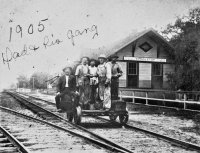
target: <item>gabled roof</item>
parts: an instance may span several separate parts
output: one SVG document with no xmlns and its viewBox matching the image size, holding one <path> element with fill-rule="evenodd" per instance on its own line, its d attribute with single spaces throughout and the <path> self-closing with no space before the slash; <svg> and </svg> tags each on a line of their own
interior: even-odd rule
<svg viewBox="0 0 200 153">
<path fill-rule="evenodd" d="M 113 47 L 108 51 L 106 51 L 106 54 L 108 57 L 114 54 L 124 48 L 130 44 L 134 42 L 138 39 L 145 35 L 147 35 L 151 37 L 163 45 L 171 49 L 171 50 L 175 50 L 174 49 L 169 43 L 166 39 L 165 39 L 158 33 L 152 28 L 148 29 L 138 33 L 132 34 L 123 40 L 115 44 L 114 47 Z"/>
<path fill-rule="evenodd" d="M 89 56 L 87 57 L 97 59 L 100 54 L 104 54 L 108 57 L 116 53 L 130 44 L 136 41 L 143 36 L 147 35 L 156 41 L 157 41 L 161 44 L 167 47 L 171 50 L 174 50 L 174 48 L 170 45 L 168 41 L 166 40 L 158 33 L 152 28 L 136 33 L 132 33 L 127 37 L 126 38 L 112 44 L 106 47 L 103 47 L 99 49 L 82 49 L 81 53 L 83 53 L 79 56 L 83 57 L 84 56 Z"/>
</svg>

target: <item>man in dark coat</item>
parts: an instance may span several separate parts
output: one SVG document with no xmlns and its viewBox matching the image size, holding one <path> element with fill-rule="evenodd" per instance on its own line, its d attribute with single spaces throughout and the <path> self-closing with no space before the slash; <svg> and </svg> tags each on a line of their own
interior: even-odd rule
<svg viewBox="0 0 200 153">
<path fill-rule="evenodd" d="M 63 70 L 64 74 L 59 79 L 57 85 L 57 93 L 55 98 L 56 102 L 56 106 L 58 110 L 59 111 L 63 110 L 68 111 L 72 111 L 72 99 L 76 92 L 76 80 L 74 75 L 72 75 L 72 68 L 70 67 L 65 67 Z"/>
</svg>

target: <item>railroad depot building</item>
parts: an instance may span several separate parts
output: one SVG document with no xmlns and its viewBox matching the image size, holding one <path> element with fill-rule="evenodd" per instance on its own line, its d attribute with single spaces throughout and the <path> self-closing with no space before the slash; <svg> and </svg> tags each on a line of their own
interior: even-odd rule
<svg viewBox="0 0 200 153">
<path fill-rule="evenodd" d="M 159 34 L 153 29 L 149 29 L 141 32 L 129 37 L 127 40 L 123 40 L 123 42 L 117 45 L 112 49 L 108 55 L 114 55 L 112 54 L 119 55 L 118 62 L 121 66 L 123 71 L 123 75 L 120 79 L 119 86 L 123 88 L 146 89 L 167 89 L 169 86 L 167 75 L 169 73 L 174 73 L 174 66 L 172 58 L 170 57 L 170 53 L 173 49 L 167 41 Z"/>
</svg>

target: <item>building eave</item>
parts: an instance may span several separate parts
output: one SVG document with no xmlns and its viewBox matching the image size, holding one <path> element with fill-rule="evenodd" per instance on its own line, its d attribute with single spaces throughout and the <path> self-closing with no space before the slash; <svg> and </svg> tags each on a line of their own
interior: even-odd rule
<svg viewBox="0 0 200 153">
<path fill-rule="evenodd" d="M 123 49 L 129 45 L 133 43 L 143 36 L 146 35 L 151 35 L 155 36 L 165 44 L 166 44 L 166 46 L 172 50 L 174 50 L 174 49 L 169 43 L 166 39 L 165 39 L 158 33 L 152 28 L 151 28 L 147 30 L 145 30 L 134 35 L 133 39 L 132 39 L 128 42 L 124 44 L 120 47 L 114 50 L 109 54 L 106 56 L 109 57 L 114 54 L 115 54 Z"/>
</svg>

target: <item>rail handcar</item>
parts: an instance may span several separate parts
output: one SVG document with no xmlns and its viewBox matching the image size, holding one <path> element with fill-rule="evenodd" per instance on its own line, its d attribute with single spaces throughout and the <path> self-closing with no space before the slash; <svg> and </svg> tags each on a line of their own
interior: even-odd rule
<svg viewBox="0 0 200 153">
<path fill-rule="evenodd" d="M 128 112 L 126 108 L 126 102 L 125 102 L 122 100 L 111 100 L 111 108 L 108 110 L 94 110 L 84 109 L 80 106 L 79 106 L 78 102 L 76 102 L 74 101 L 73 111 L 69 112 L 67 112 L 67 117 L 69 121 L 72 121 L 74 118 L 74 123 L 76 124 L 80 124 L 81 122 L 81 118 L 85 116 L 109 116 L 110 120 L 113 121 L 115 121 L 119 116 L 119 120 L 121 124 L 126 124 L 128 122 L 128 118 L 129 118 Z"/>
</svg>

